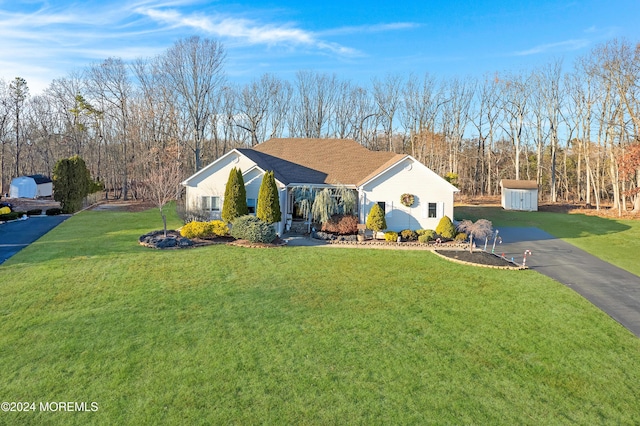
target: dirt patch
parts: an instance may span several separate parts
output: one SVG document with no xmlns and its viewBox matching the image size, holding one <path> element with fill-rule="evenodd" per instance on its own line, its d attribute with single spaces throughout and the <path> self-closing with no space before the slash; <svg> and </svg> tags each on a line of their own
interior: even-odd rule
<svg viewBox="0 0 640 426">
<path fill-rule="evenodd" d="M 56 201 L 51 198 L 33 199 L 21 198 L 4 198 L 3 196 L 2 201 L 12 203 L 14 211 L 21 211 L 25 212 L 31 210 L 41 209 L 44 213 L 47 209 L 54 208 L 60 208 L 60 203 Z"/>
<path fill-rule="evenodd" d="M 481 266 L 511 268 L 519 268 L 520 266 L 513 263 L 505 258 L 483 251 L 475 251 L 471 252 L 467 250 L 435 250 L 435 252 L 441 256 L 457 261 Z"/>
<path fill-rule="evenodd" d="M 138 212 L 157 207 L 153 203 L 149 201 L 139 200 L 104 200 L 99 203 L 91 208 L 91 210 L 98 211 L 115 211 Z"/>
</svg>

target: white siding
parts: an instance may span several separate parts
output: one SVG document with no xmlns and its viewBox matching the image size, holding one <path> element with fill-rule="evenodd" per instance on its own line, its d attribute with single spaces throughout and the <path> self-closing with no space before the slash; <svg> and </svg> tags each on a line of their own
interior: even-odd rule
<svg viewBox="0 0 640 426">
<path fill-rule="evenodd" d="M 453 219 L 453 202 L 455 189 L 446 181 L 425 166 L 409 157 L 366 184 L 361 189 L 361 221 L 364 222 L 373 204 L 382 201 L 386 203 L 386 221 L 388 230 L 399 231 L 405 229 L 435 229 L 441 217 L 445 215 Z M 413 206 L 407 207 L 401 203 L 400 198 L 405 192 L 414 195 L 415 200 Z M 428 218 L 428 203 L 436 203 L 437 218 Z"/>
<path fill-rule="evenodd" d="M 230 171 L 233 167 L 240 168 L 243 172 L 250 169 L 256 164 L 243 155 L 232 151 L 229 155 L 223 156 L 215 162 L 207 166 L 200 174 L 192 176 L 189 180 L 186 186 L 186 204 L 188 209 L 196 209 L 200 208 L 200 201 L 202 196 L 220 196 L 223 203 L 224 194 Z"/>
<path fill-rule="evenodd" d="M 538 211 L 538 189 L 520 189 L 502 188 L 501 201 L 502 206 L 505 210 L 528 211 Z"/>
</svg>

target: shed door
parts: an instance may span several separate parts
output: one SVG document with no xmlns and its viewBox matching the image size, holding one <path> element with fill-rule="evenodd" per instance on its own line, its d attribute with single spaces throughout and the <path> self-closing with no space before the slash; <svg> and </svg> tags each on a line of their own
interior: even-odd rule
<svg viewBox="0 0 640 426">
<path fill-rule="evenodd" d="M 511 190 L 511 210 L 523 210 L 528 211 L 532 210 L 531 197 L 531 192 L 524 190 Z"/>
</svg>

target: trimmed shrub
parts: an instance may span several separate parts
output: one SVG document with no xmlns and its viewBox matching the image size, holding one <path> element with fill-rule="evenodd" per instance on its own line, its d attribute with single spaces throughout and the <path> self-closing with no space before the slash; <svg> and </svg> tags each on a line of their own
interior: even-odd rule
<svg viewBox="0 0 640 426">
<path fill-rule="evenodd" d="M 232 229 L 231 230 L 231 235 L 237 239 L 245 239 L 251 242 L 271 243 L 276 237 L 275 229 L 269 224 L 254 216 L 248 215 L 238 217 L 234 220 Z"/>
<path fill-rule="evenodd" d="M 37 216 L 42 214 L 42 209 L 31 209 L 33 210 L 29 210 L 25 213 L 29 216 Z"/>
<path fill-rule="evenodd" d="M 385 241 L 397 242 L 398 237 L 398 233 L 397 232 L 389 231 L 387 232 L 385 232 L 384 237 Z"/>
<path fill-rule="evenodd" d="M 193 221 L 186 224 L 181 228 L 180 233 L 182 237 L 189 238 L 203 238 L 207 237 L 208 229 L 208 224 L 205 222 L 201 222 Z"/>
<path fill-rule="evenodd" d="M 448 216 L 443 216 L 436 228 L 435 232 L 443 238 L 448 239 L 453 239 L 456 234 L 456 228 L 453 224 L 451 220 Z"/>
<path fill-rule="evenodd" d="M 333 215 L 330 220 L 322 224 L 321 231 L 328 232 L 343 235 L 356 234 L 358 230 L 357 228 L 358 222 L 358 217 L 351 215 Z"/>
<path fill-rule="evenodd" d="M 467 240 L 468 236 L 466 233 L 462 232 L 461 232 L 457 234 L 454 239 L 457 242 L 462 242 Z"/>
<path fill-rule="evenodd" d="M 424 242 L 435 240 L 437 238 L 437 234 L 434 230 L 426 229 L 422 229 L 417 231 L 417 232 L 419 236 L 419 240 L 420 242 L 420 237 L 425 237 L 422 239 L 426 240 Z"/>
<path fill-rule="evenodd" d="M 257 205 L 256 216 L 262 220 L 270 224 L 276 223 L 281 221 L 281 212 L 279 200 L 279 192 L 275 180 L 273 171 L 267 171 L 263 177 L 258 196 Z"/>
<path fill-rule="evenodd" d="M 209 222 L 208 223 L 208 228 L 211 235 L 219 237 L 224 236 L 229 234 L 229 228 L 223 221 L 219 220 L 213 220 Z"/>
<path fill-rule="evenodd" d="M 230 171 L 229 178 L 226 185 L 223 206 L 221 214 L 223 220 L 228 223 L 233 223 L 236 218 L 248 214 L 248 210 L 246 196 L 246 190 L 241 170 L 233 167 Z"/>
<path fill-rule="evenodd" d="M 418 241 L 423 244 L 425 244 L 432 240 L 429 235 L 425 234 L 418 236 Z"/>
<path fill-rule="evenodd" d="M 372 207 L 367 217 L 366 222 L 366 227 L 374 231 L 379 232 L 387 228 L 385 214 L 379 204 L 375 203 Z"/>
<path fill-rule="evenodd" d="M 400 234 L 404 241 L 416 241 L 418 238 L 418 234 L 414 231 L 408 229 L 400 231 Z"/>
<path fill-rule="evenodd" d="M 0 221 L 9 221 L 19 219 L 25 213 L 23 212 L 11 212 L 4 214 L 0 215 Z"/>
<path fill-rule="evenodd" d="M 5 215 L 11 213 L 11 209 L 8 207 L 1 207 L 0 210 L 0 215 Z"/>
<path fill-rule="evenodd" d="M 48 216 L 60 215 L 62 213 L 62 209 L 58 208 L 49 208 L 51 209 L 47 209 L 45 213 Z"/>
<path fill-rule="evenodd" d="M 186 238 L 209 238 L 227 235 L 229 232 L 228 226 L 223 222 L 219 220 L 214 220 L 209 222 L 205 222 L 193 221 L 186 224 L 180 229 L 180 235 Z"/>
</svg>

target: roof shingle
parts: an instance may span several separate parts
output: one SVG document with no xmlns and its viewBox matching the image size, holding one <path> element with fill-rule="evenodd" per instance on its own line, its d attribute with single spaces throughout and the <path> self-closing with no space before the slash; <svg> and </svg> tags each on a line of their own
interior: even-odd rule
<svg viewBox="0 0 640 426">
<path fill-rule="evenodd" d="M 276 178 L 284 184 L 298 183 L 358 185 L 371 178 L 402 159 L 404 155 L 387 152 L 369 150 L 353 140 L 347 139 L 288 138 L 267 140 L 251 149 L 240 149 L 240 151 L 265 170 L 273 170 Z"/>
</svg>

